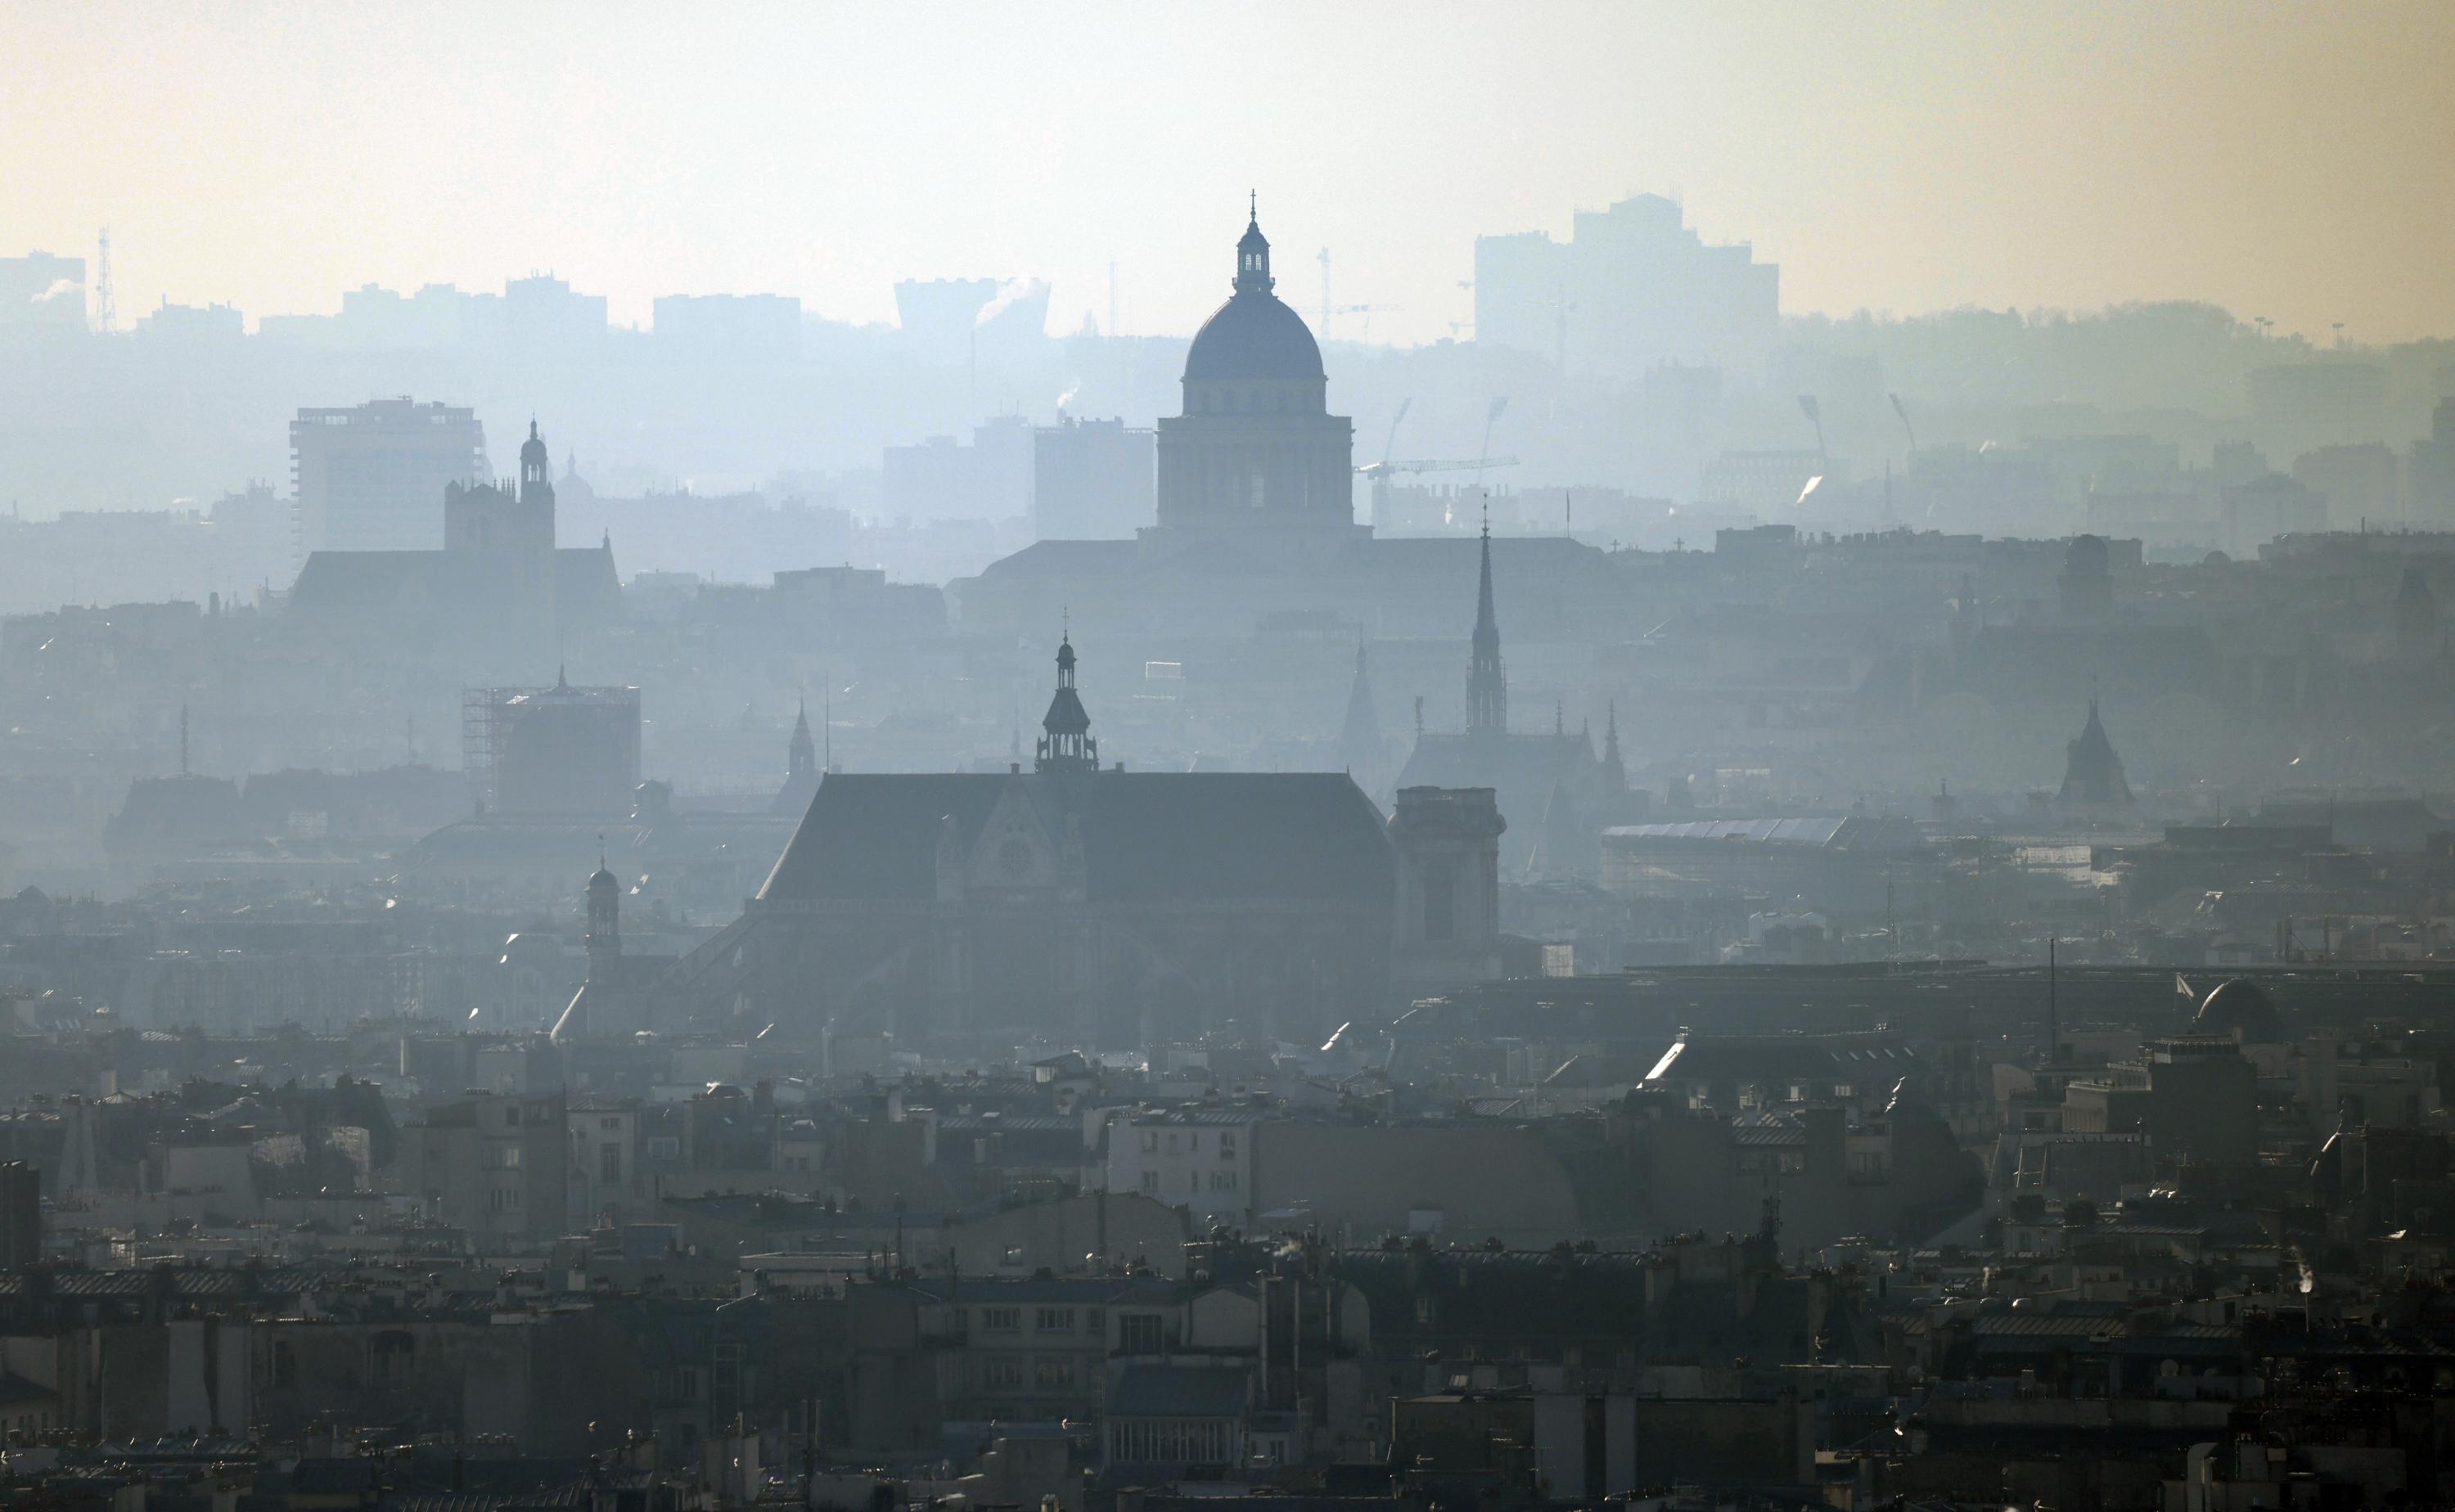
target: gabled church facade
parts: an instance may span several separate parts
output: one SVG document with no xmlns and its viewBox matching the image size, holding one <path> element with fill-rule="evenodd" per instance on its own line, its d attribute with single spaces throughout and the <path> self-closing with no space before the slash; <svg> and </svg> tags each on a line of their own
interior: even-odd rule
<svg viewBox="0 0 2455 1512">
<path fill-rule="evenodd" d="M 889 1031 L 904 1042 L 1047 1034 L 1122 1047 L 1237 1028 L 1268 1039 L 1317 1043 L 1342 1023 L 1387 1011 L 1398 981 L 1417 990 L 1439 972 L 1392 970 L 1409 938 L 1473 977 L 1496 962 L 1496 925 L 1451 833 L 1419 857 L 1347 774 L 1142 773 L 1101 763 L 1069 638 L 1057 652 L 1058 678 L 1032 766 L 1014 761 L 1005 774 L 822 774 L 800 828 L 742 917 L 677 966 L 667 993 L 700 1023 L 813 1037 L 824 1027 Z M 1427 892 L 1455 914 L 1426 922 Z M 1412 898 L 1410 931 L 1397 930 L 1400 897 Z M 1430 889 L 1408 870 L 1429 866 L 1440 875 Z"/>
</svg>

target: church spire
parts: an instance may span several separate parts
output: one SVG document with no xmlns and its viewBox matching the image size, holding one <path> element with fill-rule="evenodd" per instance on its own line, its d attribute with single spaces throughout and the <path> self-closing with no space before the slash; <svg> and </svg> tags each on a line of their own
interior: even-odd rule
<svg viewBox="0 0 2455 1512">
<path fill-rule="evenodd" d="M 1368 677 L 1365 648 L 1360 638 L 1356 650 L 1350 694 L 1339 740 L 1339 751 L 1349 773 L 1362 782 L 1378 770 L 1383 738 Z"/>
<path fill-rule="evenodd" d="M 1507 693 L 1494 604 L 1488 510 L 1487 506 L 1481 535 L 1481 555 L 1477 615 L 1472 635 L 1471 670 L 1468 687 L 1468 727 L 1470 735 L 1500 735 L 1507 730 Z"/>
<path fill-rule="evenodd" d="M 816 774 L 817 755 L 811 730 L 806 717 L 806 696 L 801 700 L 796 722 L 788 747 L 788 776 L 797 780 Z"/>
<path fill-rule="evenodd" d="M 1611 792 L 1625 792 L 1627 782 L 1626 772 L 1616 725 L 1615 701 L 1607 704 L 1606 736 L 1601 762 L 1605 789 Z"/>
<path fill-rule="evenodd" d="M 1057 655 L 1058 683 L 1044 721 L 1045 736 L 1038 742 L 1035 766 L 1038 771 L 1090 771 L 1098 769 L 1097 741 L 1088 735 L 1089 719 L 1075 688 L 1076 655 L 1070 643 L 1070 628 L 1062 640 Z"/>
</svg>

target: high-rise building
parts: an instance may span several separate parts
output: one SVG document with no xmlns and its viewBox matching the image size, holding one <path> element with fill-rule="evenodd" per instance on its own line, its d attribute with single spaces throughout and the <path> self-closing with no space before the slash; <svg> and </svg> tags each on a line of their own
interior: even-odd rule
<svg viewBox="0 0 2455 1512">
<path fill-rule="evenodd" d="M 82 330 L 87 320 L 87 277 L 84 258 L 59 256 L 39 251 L 17 257 L 0 258 L 0 325 L 37 325 Z"/>
<path fill-rule="evenodd" d="M 2455 397 L 2442 398 L 2433 410 L 2431 437 L 2414 443 L 2407 471 L 2408 516 L 2417 523 L 2435 530 L 2455 526 Z"/>
<path fill-rule="evenodd" d="M 1577 212 L 1571 239 L 1563 244 L 1541 231 L 1478 238 L 1475 250 L 1475 328 L 1477 343 L 1517 348 L 1549 356 L 1569 372 L 1633 378 L 1666 363 L 1708 366 L 1743 373 L 1760 373 L 1779 335 L 1778 266 L 1755 261 L 1750 244 L 1711 245 L 1686 225 L 1679 204 L 1658 195 L 1639 194 L 1598 212 Z"/>
<path fill-rule="evenodd" d="M 1354 535 L 1351 420 L 1327 411 L 1327 379 L 1319 346 L 1300 316 L 1274 294 L 1268 248 L 1255 216 L 1239 241 L 1232 296 L 1200 328 L 1189 349 L 1183 378 L 1184 413 L 1158 420 L 1156 517 L 1162 530 L 1300 534 Z"/>
<path fill-rule="evenodd" d="M 400 397 L 342 409 L 301 409 L 292 424 L 293 479 L 301 556 L 316 551 L 432 551 L 444 545 L 444 499 L 447 484 L 473 482 L 488 476 L 482 427 L 472 410 Z"/>
</svg>

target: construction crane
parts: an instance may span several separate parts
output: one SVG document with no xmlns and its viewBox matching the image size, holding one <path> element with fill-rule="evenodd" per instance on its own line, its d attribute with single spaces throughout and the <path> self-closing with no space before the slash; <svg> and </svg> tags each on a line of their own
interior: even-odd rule
<svg viewBox="0 0 2455 1512">
<path fill-rule="evenodd" d="M 1324 306 L 1324 326 L 1321 333 L 1324 339 L 1328 339 L 1327 318 L 1330 315 L 1361 314 L 1365 316 L 1363 333 L 1356 338 L 1360 340 L 1369 338 L 1370 317 L 1375 313 L 1400 312 L 1405 307 L 1386 305 Z"/>
<path fill-rule="evenodd" d="M 1519 465 L 1514 455 L 1471 459 L 1388 459 L 1355 469 L 1359 475 L 1374 478 L 1435 472 L 1472 470 Z"/>
<path fill-rule="evenodd" d="M 1353 469 L 1357 475 L 1374 479 L 1430 472 L 1455 471 L 1493 466 L 1512 466 L 1518 464 L 1515 457 L 1483 458 L 1472 460 L 1392 459 L 1395 438 L 1411 404 L 1411 396 L 1402 400 L 1389 429 L 1381 460 Z"/>
<path fill-rule="evenodd" d="M 1394 441 L 1400 426 L 1411 406 L 1411 395 L 1403 399 L 1394 416 L 1386 440 L 1381 465 L 1387 469 L 1394 451 Z"/>
<path fill-rule="evenodd" d="M 1404 307 L 1362 304 L 1339 306 L 1330 303 L 1330 252 L 1325 246 L 1315 256 L 1321 268 L 1321 292 L 1315 335 L 1326 342 L 1330 336 L 1330 320 L 1333 315 L 1362 314 L 1366 317 L 1364 331 L 1369 336 L 1370 315 L 1376 313 L 1399 312 Z"/>
</svg>

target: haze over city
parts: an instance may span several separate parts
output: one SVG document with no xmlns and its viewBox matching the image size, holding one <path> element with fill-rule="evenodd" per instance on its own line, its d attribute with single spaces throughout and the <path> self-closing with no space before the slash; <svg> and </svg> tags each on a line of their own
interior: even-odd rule
<svg viewBox="0 0 2455 1512">
<path fill-rule="evenodd" d="M 0 5 L 0 1512 L 2243 1512 L 2455 1505 L 2455 236 L 2446 6 L 100 5 Z"/>
<path fill-rule="evenodd" d="M 1112 260 L 1128 331 L 1188 333 L 1211 303 L 1200 232 L 1248 187 L 1266 186 L 1272 216 L 1338 253 L 1339 301 L 1399 307 L 1374 323 L 1384 339 L 1430 340 L 1471 315 L 1463 245 L 1497 228 L 1566 229 L 1567 211 L 1640 190 L 1678 193 L 1708 236 L 1748 240 L 1784 267 L 1788 312 L 2091 307 L 2141 299 L 2205 299 L 2317 338 L 2403 339 L 2455 328 L 2455 293 L 2423 249 L 2455 242 L 2455 206 L 2437 189 L 2455 118 L 2441 74 L 2455 47 L 2455 17 L 2432 3 L 2195 7 L 1542 5 L 1501 20 L 1477 5 L 1402 6 L 716 8 L 682 30 L 657 5 L 152 6 L 10 7 L 14 47 L 0 129 L 18 235 L 57 248 L 118 228 L 124 308 L 226 301 L 251 313 L 324 312 L 358 283 L 484 285 L 546 268 L 608 296 L 617 322 L 645 324 L 658 292 L 785 292 L 838 319 L 886 320 L 893 278 L 994 268 L 1052 282 L 1058 330 L 1105 313 Z"/>
</svg>

